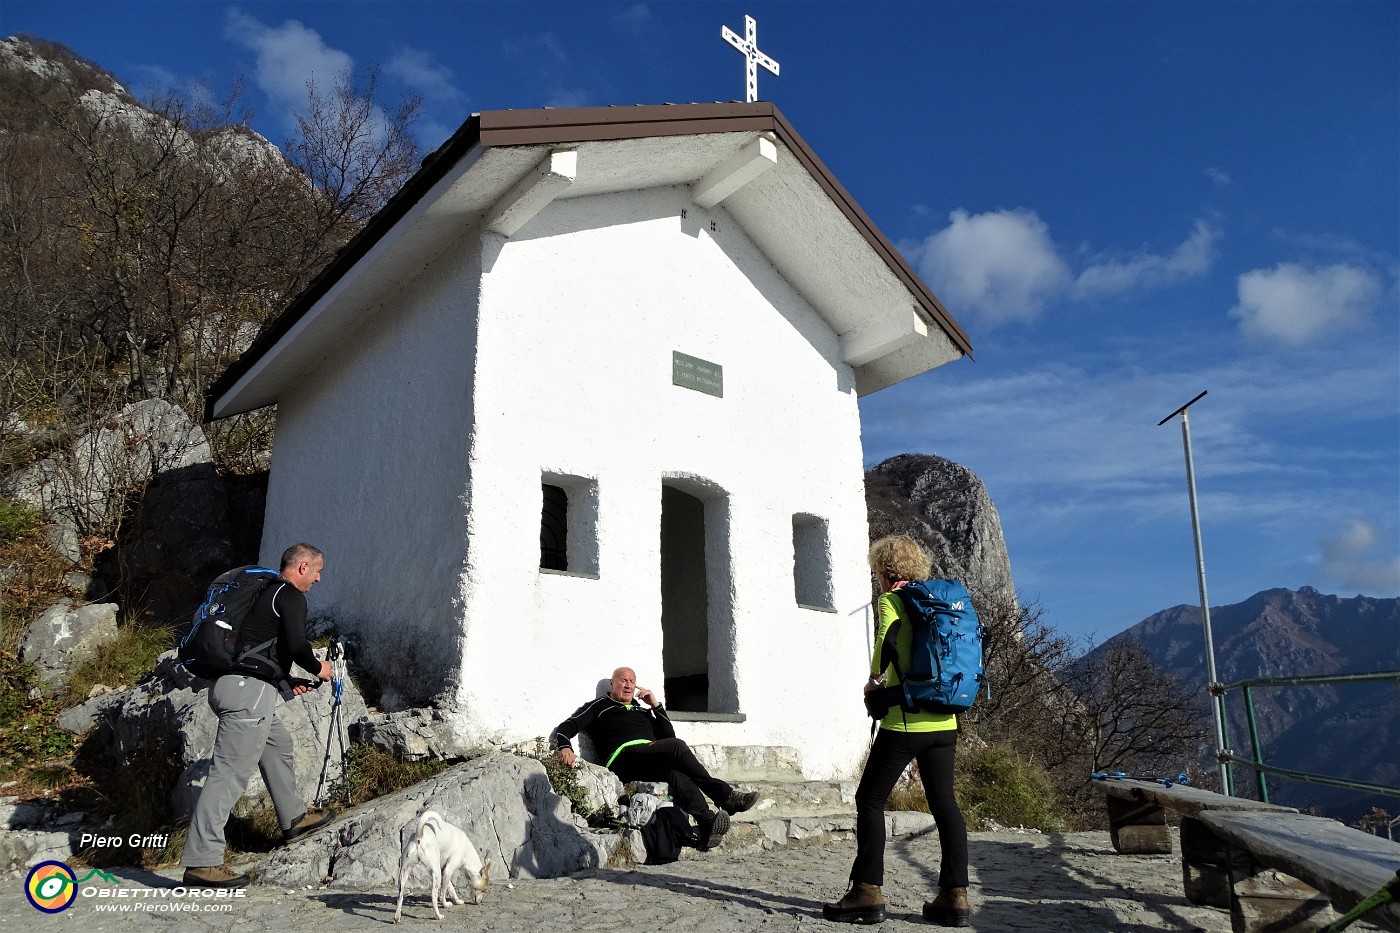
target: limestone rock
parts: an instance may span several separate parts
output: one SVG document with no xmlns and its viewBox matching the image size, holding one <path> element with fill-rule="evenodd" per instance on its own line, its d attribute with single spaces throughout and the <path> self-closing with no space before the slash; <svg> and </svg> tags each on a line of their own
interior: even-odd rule
<svg viewBox="0 0 1400 933">
<path fill-rule="evenodd" d="M 106 603 L 76 607 L 71 600 L 62 599 L 43 613 L 31 626 L 20 652 L 22 660 L 35 665 L 39 679 L 51 688 L 63 687 L 73 666 L 94 655 L 101 647 L 117 639 L 116 604 Z"/>
<path fill-rule="evenodd" d="M 185 766 L 170 795 L 174 815 L 187 818 L 207 775 L 210 755 L 217 730 L 217 718 L 208 705 L 209 681 L 195 678 L 177 662 L 174 651 L 162 655 L 152 676 L 133 689 L 97 698 L 121 697 L 104 705 L 98 714 L 100 728 L 95 737 L 101 747 L 131 767 L 140 767 L 143 761 L 159 761 L 164 754 L 175 756 Z M 323 789 L 341 778 L 341 739 L 348 741 L 349 727 L 366 715 L 365 703 L 351 680 L 345 681 L 338 724 L 345 730 L 338 736 L 331 730 L 334 698 L 330 684 L 278 705 L 278 714 L 295 739 L 294 767 L 299 789 L 310 804 L 315 793 L 330 748 Z M 245 795 L 233 812 L 239 816 L 272 806 L 260 774 L 255 771 Z"/>
<path fill-rule="evenodd" d="M 360 806 L 320 830 L 274 851 L 260 868 L 260 881 L 286 886 L 319 885 L 328 878 L 334 887 L 358 891 L 396 890 L 398 860 L 401 852 L 400 831 L 430 808 L 466 833 L 481 856 L 493 860 L 492 881 L 514 878 L 550 878 L 605 864 L 622 838 L 615 834 L 590 832 L 584 822 L 572 814 L 569 802 L 553 792 L 542 763 L 532 759 L 493 753 L 451 768 L 430 779 Z M 410 883 L 410 890 L 423 891 L 424 875 L 420 872 Z"/>
<path fill-rule="evenodd" d="M 75 734 L 82 734 L 96 726 L 104 710 L 108 707 L 122 702 L 126 691 L 112 691 L 89 697 L 85 702 L 60 713 L 57 720 L 60 727 Z"/>
<path fill-rule="evenodd" d="M 920 542 L 934 559 L 935 575 L 961 579 L 980 602 L 1015 604 L 1016 594 L 999 515 L 981 479 L 970 470 L 937 455 L 903 454 L 881 462 L 866 473 L 866 489 L 871 541 L 890 534 L 905 534 Z"/>
<path fill-rule="evenodd" d="M 80 528 L 112 527 L 124 508 L 125 490 L 145 484 L 156 474 L 213 461 L 205 433 L 181 409 L 161 399 L 147 399 L 127 405 L 107 423 L 75 441 L 64 459 L 48 459 L 13 476 L 7 483 L 7 493 L 21 503 L 60 520 L 71 520 Z"/>
<path fill-rule="evenodd" d="M 618 799 L 623 791 L 623 786 L 616 774 L 606 768 L 579 758 L 576 763 L 575 776 L 578 786 L 585 792 L 585 805 L 592 811 L 606 810 L 615 814 L 618 809 Z"/>
<path fill-rule="evenodd" d="M 425 707 L 392 712 L 369 714 L 358 726 L 357 739 L 377 747 L 402 760 L 445 759 L 461 757 L 466 750 L 462 748 L 448 719 L 437 708 Z"/>
<path fill-rule="evenodd" d="M 57 801 L 24 801 L 12 796 L 0 797 L 0 876 L 11 875 L 20 876 L 29 868 L 41 862 L 53 860 L 67 861 L 71 859 L 84 828 L 85 814 L 81 812 L 64 812 Z"/>
<path fill-rule="evenodd" d="M 100 554 L 94 567 L 103 577 L 122 580 L 125 594 L 138 594 L 143 620 L 148 623 L 187 623 L 205 596 L 208 584 L 218 575 L 247 560 L 236 559 L 232 532 L 233 527 L 223 482 L 213 464 L 206 462 L 170 468 L 152 476 L 139 500 L 132 503 L 114 548 Z"/>
</svg>

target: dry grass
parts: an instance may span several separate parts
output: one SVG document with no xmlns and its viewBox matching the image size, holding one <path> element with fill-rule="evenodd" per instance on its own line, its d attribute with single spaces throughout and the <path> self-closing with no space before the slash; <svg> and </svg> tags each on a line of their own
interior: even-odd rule
<svg viewBox="0 0 1400 933">
<path fill-rule="evenodd" d="M 346 776 L 330 788 L 330 798 L 346 806 L 355 806 L 402 789 L 432 777 L 449 767 L 448 762 L 433 759 L 418 761 L 401 761 L 392 755 L 368 744 L 352 744 L 348 751 Z"/>
<path fill-rule="evenodd" d="M 17 654 L 24 637 L 33 621 L 60 597 L 78 595 L 64 585 L 63 576 L 69 568 L 67 561 L 55 552 L 45 539 L 42 520 L 38 513 L 0 497 L 0 650 Z"/>
<path fill-rule="evenodd" d="M 1065 828 L 1065 816 L 1049 775 L 1041 769 L 1025 763 L 1013 749 L 1002 745 L 960 749 L 956 760 L 955 791 L 960 808 L 970 830 L 984 829 L 991 822 L 1006 826 L 1020 826 L 1048 831 Z M 886 803 L 885 810 L 930 812 L 919 776 L 917 762 L 912 764 L 896 785 Z"/>
<path fill-rule="evenodd" d="M 101 651 L 76 665 L 69 675 L 69 680 L 62 698 L 65 705 L 75 705 L 86 700 L 93 687 L 100 685 L 115 689 L 134 685 L 154 669 L 158 657 L 174 645 L 174 632 L 164 627 L 152 628 L 129 624 L 119 628 L 117 640 L 104 646 Z"/>
</svg>

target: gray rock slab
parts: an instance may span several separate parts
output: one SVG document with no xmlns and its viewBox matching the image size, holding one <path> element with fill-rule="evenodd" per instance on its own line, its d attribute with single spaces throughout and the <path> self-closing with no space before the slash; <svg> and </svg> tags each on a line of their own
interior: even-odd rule
<svg viewBox="0 0 1400 933">
<path fill-rule="evenodd" d="M 63 599 L 48 609 L 31 625 L 20 651 L 22 660 L 35 665 L 39 679 L 51 688 L 61 687 L 65 683 L 73 666 L 94 655 L 104 646 L 117 639 L 116 604 L 108 603 L 75 606 L 71 600 Z"/>
<path fill-rule="evenodd" d="M 149 756 L 167 753 L 177 756 L 185 767 L 170 797 L 175 815 L 187 818 L 206 777 L 218 721 L 208 704 L 209 681 L 197 679 L 177 663 L 174 651 L 161 655 L 151 679 L 120 694 L 120 699 L 104 705 L 98 712 L 99 727 L 94 739 L 107 751 L 134 767 Z M 311 803 L 319 783 L 324 791 L 342 776 L 341 740 L 347 738 L 350 726 L 366 715 L 365 703 L 352 681 L 345 682 L 340 710 L 335 712 L 333 692 L 329 684 L 278 705 L 277 713 L 295 739 L 294 768 L 303 796 Z M 245 816 L 272 805 L 260 775 L 255 773 L 234 814 Z"/>
<path fill-rule="evenodd" d="M 401 829 L 430 808 L 466 833 L 481 856 L 493 859 L 493 879 L 548 878 L 606 864 L 622 837 L 590 832 L 584 822 L 573 815 L 569 803 L 554 792 L 541 762 L 517 756 L 493 754 L 453 767 L 435 777 L 353 809 L 326 827 L 272 853 L 259 869 L 266 883 L 294 887 L 327 883 L 338 889 L 368 889 L 396 885 Z"/>
</svg>

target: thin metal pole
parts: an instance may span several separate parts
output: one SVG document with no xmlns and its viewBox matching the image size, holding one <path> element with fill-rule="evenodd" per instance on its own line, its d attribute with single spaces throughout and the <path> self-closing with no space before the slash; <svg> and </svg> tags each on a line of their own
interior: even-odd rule
<svg viewBox="0 0 1400 933">
<path fill-rule="evenodd" d="M 1161 426 L 1174 415 L 1180 413 L 1181 419 L 1190 508 L 1197 565 L 1198 584 L 1203 625 L 1208 684 L 1211 696 L 1218 753 L 1226 751 L 1224 698 L 1215 688 L 1217 677 L 1198 510 L 1192 450 L 1190 438 L 1188 408 L 1208 393 L 1204 391 L 1157 424 Z M 1222 793 L 1233 797 L 1232 771 L 1226 762 L 1219 760 L 1218 764 Z"/>
<path fill-rule="evenodd" d="M 1262 751 L 1253 701 L 1250 687 L 1246 686 L 1242 691 L 1245 704 L 1248 726 L 1250 733 L 1253 759 L 1256 765 L 1263 765 Z M 1270 802 L 1266 778 L 1264 771 L 1254 768 L 1261 801 L 1266 803 Z"/>
</svg>

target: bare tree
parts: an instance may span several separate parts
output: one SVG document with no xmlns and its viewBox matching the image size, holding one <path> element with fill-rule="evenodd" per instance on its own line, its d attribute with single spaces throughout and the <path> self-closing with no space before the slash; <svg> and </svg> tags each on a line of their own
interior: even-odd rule
<svg viewBox="0 0 1400 933">
<path fill-rule="evenodd" d="M 319 195 L 303 235 L 308 243 L 344 242 L 386 203 L 418 168 L 420 157 L 411 129 L 421 109 L 421 99 L 415 96 L 404 98 L 389 112 L 377 105 L 378 70 L 371 70 L 365 87 L 357 87 L 351 74 L 342 74 L 327 95 L 312 81 L 307 82 L 307 109 L 297 115 L 298 136 L 287 143 L 287 156 Z"/>
<path fill-rule="evenodd" d="M 1205 735 L 1201 714 L 1200 695 L 1160 669 L 1138 642 L 1122 637 L 1089 654 L 1064 672 L 1065 679 L 1087 714 L 1085 725 L 1085 750 L 1095 771 L 1120 771 L 1158 775 L 1182 773 L 1199 754 Z"/>
<path fill-rule="evenodd" d="M 169 94 L 141 105 L 99 70 L 58 45 L 21 49 L 58 67 L 0 69 L 0 476 L 26 467 L 47 508 L 90 540 L 111 545 L 124 530 L 146 527 L 144 507 L 160 469 L 145 443 L 126 431 L 124 408 L 154 398 L 176 405 L 197 422 L 203 415 L 204 391 L 387 201 L 419 164 L 410 128 L 419 106 L 415 98 L 381 108 L 375 76 L 361 90 L 345 75 L 328 95 L 312 86 L 286 155 L 249 129 L 236 86 L 225 96 Z M 262 410 L 205 426 L 217 465 L 225 473 L 254 473 L 268 466 L 273 420 Z M 109 560 L 123 603 L 136 604 L 141 586 L 125 563 Z"/>
<path fill-rule="evenodd" d="M 1101 801 L 1084 793 L 1092 771 L 1107 770 L 1167 775 L 1190 769 L 1204 737 L 1196 696 L 1155 666 L 1137 643 L 1122 639 L 1081 657 L 1079 646 L 1046 623 L 1042 606 L 980 600 L 974 595 L 984 632 L 983 644 L 986 687 L 973 709 L 961 718 L 963 727 L 983 742 L 1012 749 L 1022 761 L 1047 771 L 1064 806 L 1079 822 L 1090 823 L 1101 817 Z"/>
<path fill-rule="evenodd" d="M 410 131 L 420 104 L 412 97 L 385 111 L 376 101 L 377 76 L 360 90 L 346 74 L 328 95 L 309 84 L 307 102 L 286 157 L 246 127 L 236 88 L 215 105 L 171 94 L 140 106 L 98 71 L 60 46 L 46 45 L 42 53 L 79 78 L 57 82 L 25 69 L 0 69 L 0 282 L 4 316 L 0 329 L 0 468 L 19 466 L 141 398 L 165 398 L 201 418 L 204 390 L 389 198 L 417 166 L 418 153 Z M 263 413 L 212 430 L 220 464 L 243 471 L 264 463 L 271 422 Z M 36 423 L 55 426 L 47 435 L 35 434 Z"/>
</svg>

